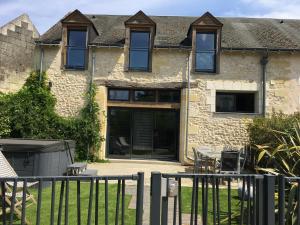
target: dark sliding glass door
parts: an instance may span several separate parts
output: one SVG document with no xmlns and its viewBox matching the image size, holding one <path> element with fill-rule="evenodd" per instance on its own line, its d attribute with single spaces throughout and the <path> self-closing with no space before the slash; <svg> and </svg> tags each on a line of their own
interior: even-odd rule
<svg viewBox="0 0 300 225">
<path fill-rule="evenodd" d="M 179 112 L 176 110 L 160 110 L 138 109 L 109 108 L 108 121 L 108 140 L 107 149 L 108 157 L 115 158 L 137 158 L 148 159 L 152 158 L 165 159 L 176 159 L 178 150 L 178 140 Z"/>
</svg>

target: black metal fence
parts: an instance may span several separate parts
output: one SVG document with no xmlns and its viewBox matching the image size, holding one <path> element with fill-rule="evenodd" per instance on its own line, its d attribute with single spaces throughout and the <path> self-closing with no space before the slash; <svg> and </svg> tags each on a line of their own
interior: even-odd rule
<svg viewBox="0 0 300 225">
<path fill-rule="evenodd" d="M 300 177 L 273 176 L 269 175 L 197 174 L 162 174 L 158 172 L 153 172 L 151 178 L 150 209 L 145 206 L 145 210 L 150 210 L 150 225 L 180 225 L 187 224 L 191 225 L 222 224 L 272 225 L 277 224 L 281 225 L 288 224 L 300 224 Z M 135 175 L 125 176 L 68 177 L 38 177 L 0 178 L 0 217 L 3 225 L 22 224 L 31 224 L 42 225 L 46 223 L 52 225 L 70 224 L 75 225 L 87 224 L 104 225 L 139 225 L 143 225 L 144 191 L 144 173 L 139 173 Z M 125 191 L 129 186 L 129 180 L 132 192 L 129 194 L 137 196 L 135 202 L 136 206 L 135 210 L 128 210 L 129 199 Z M 29 207 L 30 202 L 34 203 Z M 46 183 L 49 187 L 44 187 Z"/>
<path fill-rule="evenodd" d="M 19 224 L 29 224 L 44 225 L 41 219 L 49 215 L 47 223 L 51 225 L 70 224 L 75 225 L 88 224 L 86 225 L 111 224 L 120 225 L 129 224 L 142 225 L 143 206 L 144 174 L 139 172 L 137 175 L 122 176 L 70 177 L 38 177 L 0 178 L 1 190 L 1 203 L 0 214 L 3 225 L 8 225 L 16 224 L 17 219 Z M 135 221 L 126 222 L 126 209 L 125 204 L 126 200 L 125 191 L 127 181 L 136 181 L 136 200 Z M 30 201 L 35 203 L 36 207 L 34 214 L 27 215 L 27 207 Z M 45 182 L 51 185 L 47 188 L 43 188 Z M 100 208 L 100 200 L 104 200 Z M 114 188 L 113 194 L 110 189 Z M 31 188 L 33 184 L 36 188 Z M 84 200 L 86 204 L 83 204 Z"/>
<path fill-rule="evenodd" d="M 260 175 L 245 175 L 203 174 L 170 174 L 152 173 L 151 194 L 151 210 L 150 225 L 165 225 L 169 224 L 178 225 L 187 224 L 192 225 L 205 224 L 245 224 L 250 225 L 300 224 L 300 209 L 299 205 L 300 199 L 300 190 L 299 186 L 300 178 L 287 178 L 282 176 Z M 185 188 L 182 184 L 187 181 L 192 182 L 192 188 Z M 172 186 L 178 185 L 178 190 L 172 188 L 171 183 L 176 183 Z M 294 196 L 290 196 L 291 184 L 293 189 Z M 289 214 L 293 214 L 291 220 Z M 290 188 L 285 188 L 287 184 Z"/>
</svg>

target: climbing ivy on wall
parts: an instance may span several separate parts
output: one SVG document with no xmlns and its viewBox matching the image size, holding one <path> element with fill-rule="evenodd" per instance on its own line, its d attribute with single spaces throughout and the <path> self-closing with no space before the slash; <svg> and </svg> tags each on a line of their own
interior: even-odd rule
<svg viewBox="0 0 300 225">
<path fill-rule="evenodd" d="M 100 122 L 98 117 L 100 110 L 99 106 L 95 101 L 95 86 L 92 85 L 86 94 L 86 103 L 77 117 L 63 117 L 58 115 L 55 111 L 56 98 L 51 92 L 48 86 L 46 74 L 36 71 L 31 73 L 23 87 L 16 93 L 4 94 L 0 94 L 0 137 L 23 138 L 50 139 L 71 139 L 76 141 L 76 158 L 79 160 L 86 160 L 87 158 L 92 161 L 96 160 L 96 153 L 103 139 L 100 135 Z"/>
</svg>

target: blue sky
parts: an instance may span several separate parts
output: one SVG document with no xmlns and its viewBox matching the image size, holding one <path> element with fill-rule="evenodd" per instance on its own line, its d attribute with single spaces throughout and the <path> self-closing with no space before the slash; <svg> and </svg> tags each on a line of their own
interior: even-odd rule
<svg viewBox="0 0 300 225">
<path fill-rule="evenodd" d="M 239 17 L 257 17 L 280 18 L 300 18 L 300 0 L 0 0 L 0 26 L 1 26 L 23 13 L 27 13 L 36 26 L 40 33 L 43 33 L 68 12 L 78 8 L 82 13 L 95 14 L 122 14 L 131 15 L 139 10 L 143 10 L 147 15 L 170 15 L 199 16 L 209 10 L 214 16 Z"/>
</svg>

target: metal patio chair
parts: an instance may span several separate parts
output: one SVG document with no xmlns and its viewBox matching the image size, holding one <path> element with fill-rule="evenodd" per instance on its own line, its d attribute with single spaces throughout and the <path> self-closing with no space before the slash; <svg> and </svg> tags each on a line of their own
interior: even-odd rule
<svg viewBox="0 0 300 225">
<path fill-rule="evenodd" d="M 216 159 L 210 157 L 201 153 L 198 149 L 194 148 L 193 147 L 194 157 L 194 173 L 202 173 L 203 171 L 206 173 L 210 172 L 215 173 L 216 171 Z M 209 149 L 204 149 L 208 151 L 210 151 L 210 149 Z"/>
<path fill-rule="evenodd" d="M 4 195 L 5 203 L 0 207 L 5 207 L 5 212 L 7 213 L 10 211 L 13 200 L 14 202 L 14 212 L 20 220 L 21 216 L 21 211 L 23 199 L 23 191 L 24 183 L 22 182 L 17 182 L 16 192 L 15 199 L 13 199 L 13 191 L 14 183 L 12 182 L 6 182 L 2 188 L 4 187 L 5 189 L 5 197 Z M 0 152 L 0 177 L 18 177 L 18 176 L 15 171 L 5 157 L 1 151 Z M 27 189 L 26 191 L 26 195 L 25 199 L 26 203 L 28 202 L 29 204 L 26 204 L 26 208 L 33 204 L 36 204 L 36 201 L 34 197 Z M 27 188 L 34 186 L 38 182 L 29 183 L 28 181 L 27 186 Z M 30 223 L 25 217 L 25 222 L 26 224 L 30 224 Z M 0 216 L 2 215 L 3 211 L 4 210 L 0 210 Z M 3 193 L 3 189 L 0 194 L 1 198 L 2 198 L 1 194 Z"/>
</svg>

